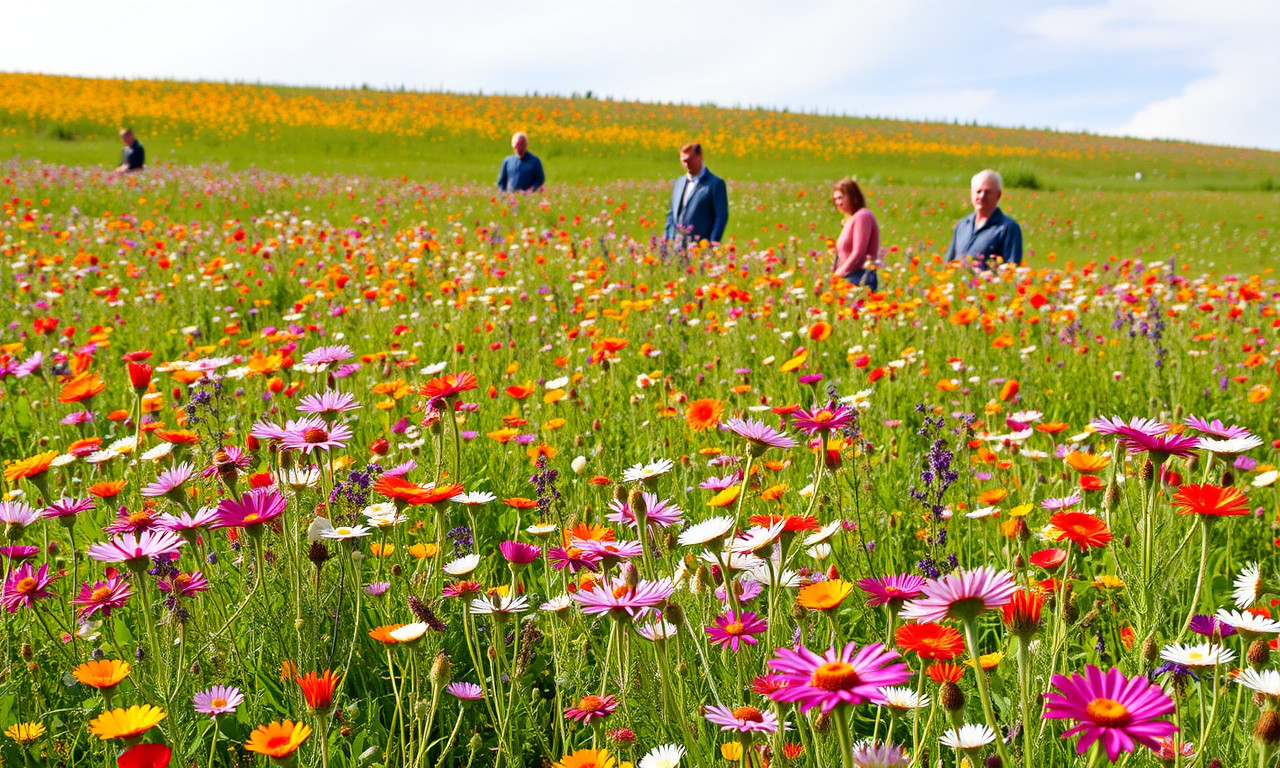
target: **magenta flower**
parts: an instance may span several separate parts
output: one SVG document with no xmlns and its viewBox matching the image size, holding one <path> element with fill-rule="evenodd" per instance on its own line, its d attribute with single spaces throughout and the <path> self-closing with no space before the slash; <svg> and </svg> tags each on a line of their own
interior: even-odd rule
<svg viewBox="0 0 1280 768">
<path fill-rule="evenodd" d="M 345 448 L 353 433 L 350 428 L 343 424 L 330 425 L 320 417 L 311 417 L 301 421 L 295 429 L 287 432 L 283 441 L 283 448 L 297 450 L 309 455 L 314 450 L 329 451 L 335 449 Z"/>
<path fill-rule="evenodd" d="M 239 500 L 233 499 L 225 499 L 220 502 L 217 509 L 218 518 L 217 527 L 242 527 L 254 530 L 259 526 L 282 514 L 287 507 L 287 500 L 278 490 L 265 488 L 252 490 L 242 495 Z"/>
<path fill-rule="evenodd" d="M 9 545 L 0 547 L 0 557 L 18 561 L 35 558 L 40 552 L 40 547 L 28 545 Z"/>
<path fill-rule="evenodd" d="M 56 594 L 47 589 L 59 577 L 55 576 L 51 578 L 48 573 L 48 564 L 42 565 L 37 570 L 29 563 L 23 563 L 11 572 L 4 582 L 0 602 L 9 613 L 16 613 L 20 607 L 32 608 L 36 600 L 56 597 Z"/>
<path fill-rule="evenodd" d="M 1152 454 L 1151 459 L 1155 462 L 1159 463 L 1171 457 L 1187 458 L 1193 456 L 1200 447 L 1200 442 L 1198 438 L 1167 434 L 1153 436 L 1140 432 L 1136 432 L 1130 436 L 1125 436 L 1120 439 L 1121 445 L 1127 448 L 1130 454 L 1146 452 Z"/>
<path fill-rule="evenodd" d="M 500 551 L 504 558 L 512 565 L 522 567 L 536 561 L 541 554 L 541 548 L 539 547 L 515 541 L 505 541 L 499 547 Z"/>
<path fill-rule="evenodd" d="M 590 725 L 594 720 L 607 718 L 615 709 L 618 703 L 613 695 L 598 696 L 594 695 L 587 695 L 581 699 L 576 706 L 567 707 L 563 712 L 566 719 L 586 725 Z"/>
<path fill-rule="evenodd" d="M 109 618 L 111 611 L 123 607 L 132 593 L 129 582 L 121 576 L 112 568 L 108 568 L 105 580 L 95 581 L 91 584 L 86 582 L 81 585 L 77 597 L 70 601 L 72 605 L 81 606 L 77 614 L 81 620 L 87 620 L 101 610 L 103 618 Z"/>
<path fill-rule="evenodd" d="M 214 461 L 200 473 L 202 477 L 208 478 L 221 474 L 227 474 L 244 471 L 250 468 L 253 463 L 253 457 L 238 446 L 226 446 L 214 453 Z"/>
<path fill-rule="evenodd" d="M 871 607 L 878 607 L 889 603 L 895 609 L 900 608 L 904 602 L 919 597 L 927 580 L 923 577 L 911 574 L 901 574 L 877 578 L 868 577 L 858 581 L 858 587 L 868 594 L 867 605 Z"/>
<path fill-rule="evenodd" d="M 178 557 L 180 548 L 186 543 L 178 535 L 169 531 L 147 530 L 139 534 L 125 533 L 110 541 L 93 544 L 88 550 L 88 556 L 101 562 L 122 563 L 134 570 L 141 570 L 147 568 L 153 558 L 164 557 Z"/>
<path fill-rule="evenodd" d="M 647 524 L 650 529 L 657 527 L 664 528 L 680 524 L 683 519 L 683 511 L 669 499 L 658 499 L 656 494 L 644 492 L 643 497 L 646 510 Z M 612 522 L 626 525 L 634 529 L 638 527 L 638 523 L 627 502 L 615 499 L 610 502 L 609 506 L 612 511 L 607 518 Z"/>
<path fill-rule="evenodd" d="M 243 703 L 244 697 L 238 688 L 227 686 L 214 686 L 209 689 L 195 694 L 193 698 L 194 708 L 196 712 L 213 716 L 234 713 L 239 705 Z"/>
<path fill-rule="evenodd" d="M 593 553 L 585 552 L 577 547 L 559 548 L 548 549 L 548 557 L 553 567 L 559 570 L 568 569 L 570 573 L 576 573 L 581 570 L 597 571 L 600 558 Z"/>
<path fill-rule="evenodd" d="M 1178 727 L 1160 718 L 1174 712 L 1175 703 L 1159 686 L 1152 684 L 1143 675 L 1128 679 L 1115 667 L 1104 673 L 1090 664 L 1083 675 L 1054 675 L 1052 683 L 1061 693 L 1045 694 L 1046 708 L 1042 718 L 1077 720 L 1078 724 L 1063 734 L 1063 739 L 1083 733 L 1077 744 L 1077 754 L 1083 754 L 1099 739 L 1110 761 L 1116 762 L 1120 752 L 1133 752 L 1137 743 L 1154 750 L 1159 748 L 1158 740 L 1177 731 Z"/>
<path fill-rule="evenodd" d="M 725 422 L 724 428 L 735 433 L 748 441 L 749 447 L 754 455 L 760 456 L 769 448 L 789 449 L 799 445 L 795 440 L 779 432 L 774 428 L 754 419 L 744 420 L 738 417 L 734 417 Z"/>
<path fill-rule="evenodd" d="M 853 409 L 846 405 L 840 404 L 833 400 L 825 406 L 813 408 L 809 410 L 797 410 L 791 416 L 795 428 L 811 436 L 820 433 L 828 434 L 852 424 L 855 418 Z"/>
<path fill-rule="evenodd" d="M 202 507 L 193 514 L 183 511 L 176 515 L 168 514 L 161 514 L 156 519 L 157 526 L 164 529 L 178 533 L 185 533 L 211 526 L 218 521 L 218 513 L 216 508 L 210 507 Z"/>
<path fill-rule="evenodd" d="M 303 363 L 307 365 L 325 366 L 355 357 L 354 353 L 348 345 L 332 345 L 319 347 L 304 354 Z"/>
<path fill-rule="evenodd" d="M 907 603 L 900 615 L 905 619 L 923 622 L 940 622 L 949 619 L 966 619 L 975 617 L 983 612 L 1001 607 L 1011 600 L 1018 587 L 1011 574 L 1006 571 L 998 571 L 989 565 L 965 571 L 957 570 L 937 579 L 927 581 L 923 586 L 924 596 Z"/>
<path fill-rule="evenodd" d="M 740 485 L 743 479 L 743 475 L 742 471 L 738 470 L 722 477 L 711 477 L 701 482 L 698 487 L 705 490 L 721 491 L 729 487 Z"/>
<path fill-rule="evenodd" d="M 763 584 L 750 578 L 731 579 L 726 582 L 734 585 L 737 601 L 740 605 L 751 601 L 763 591 Z M 715 597 L 723 603 L 728 602 L 728 594 L 723 584 L 715 589 Z"/>
<path fill-rule="evenodd" d="M 778 730 L 778 719 L 774 713 L 760 710 L 750 706 L 744 706 L 731 710 L 727 707 L 720 705 L 712 705 L 704 708 L 705 718 L 714 724 L 721 726 L 721 731 L 736 731 L 740 733 L 749 733 L 760 732 L 772 734 Z"/>
<path fill-rule="evenodd" d="M 127 507 L 122 506 L 117 509 L 117 516 L 103 529 L 107 534 L 137 533 L 159 527 L 158 517 L 154 515 L 151 509 L 145 507 L 136 512 L 130 512 Z"/>
<path fill-rule="evenodd" d="M 859 648 L 852 641 L 839 650 L 832 648 L 820 656 L 800 645 L 797 650 L 779 648 L 768 664 L 777 679 L 788 684 L 769 695 L 775 701 L 798 703 L 803 713 L 819 705 L 825 713 L 842 704 L 857 705 L 868 701 L 882 705 L 886 701 L 879 688 L 898 685 L 910 679 L 911 673 L 904 663 L 895 661 L 901 657 L 895 650 L 887 649 L 878 642 Z"/>
<path fill-rule="evenodd" d="M 1083 499 L 1079 492 L 1074 492 L 1070 495 L 1065 497 L 1055 497 L 1043 499 L 1040 505 L 1043 509 L 1056 511 L 1058 510 L 1069 509 L 1082 503 Z"/>
<path fill-rule="evenodd" d="M 608 614 L 615 618 L 635 618 L 642 610 L 659 605 L 673 594 L 674 587 L 670 579 L 665 578 L 654 581 L 640 580 L 634 588 L 622 579 L 604 579 L 590 590 L 582 589 L 572 595 L 573 599 L 581 605 L 584 612 L 590 615 L 599 615 Z"/>
<path fill-rule="evenodd" d="M 1168 433 L 1168 426 L 1155 420 L 1138 417 L 1133 418 L 1126 422 L 1117 417 L 1099 417 L 1091 422 L 1097 433 L 1103 435 L 1118 435 L 1122 437 L 1130 437 L 1137 434 L 1143 434 L 1153 437 Z"/>
<path fill-rule="evenodd" d="M 301 412 L 317 414 L 333 414 L 351 411 L 362 408 L 351 393 L 335 391 L 326 391 L 320 394 L 312 394 L 304 397 L 296 409 Z"/>
<path fill-rule="evenodd" d="M 752 612 L 744 612 L 739 616 L 731 610 L 715 618 L 713 626 L 708 626 L 704 628 L 712 644 L 738 651 L 742 642 L 753 646 L 759 642 L 755 635 L 764 632 L 767 627 L 767 622 L 757 614 Z"/>
<path fill-rule="evenodd" d="M 637 541 L 574 540 L 573 545 L 584 552 L 595 556 L 605 562 L 606 567 L 619 561 L 642 556 L 644 547 Z"/>
<path fill-rule="evenodd" d="M 185 598 L 194 596 L 209 589 L 210 585 L 203 573 L 199 571 L 189 573 L 179 573 L 171 579 L 163 579 L 158 582 L 159 590 L 166 592 L 172 592 L 179 597 Z"/>
<path fill-rule="evenodd" d="M 483 698 L 483 692 L 481 687 L 477 684 L 466 682 L 453 682 L 445 688 L 446 691 L 457 698 L 464 701 L 475 701 Z"/>
<path fill-rule="evenodd" d="M 163 497 L 175 494 L 175 501 L 181 498 L 181 487 L 194 475 L 194 468 L 186 462 L 164 471 L 150 484 L 144 487 L 140 492 L 143 497 Z"/>
<path fill-rule="evenodd" d="M 64 497 L 54 502 L 44 509 L 42 513 L 44 517 L 50 519 L 73 518 L 83 512 L 94 509 L 94 502 L 91 498 L 78 499 L 66 498 Z M 67 523 L 66 519 L 59 522 Z"/>
<path fill-rule="evenodd" d="M 1249 437 L 1253 434 L 1246 428 L 1239 426 L 1226 426 L 1220 419 L 1215 419 L 1210 422 L 1194 416 L 1190 416 L 1184 421 L 1185 425 L 1212 437 L 1228 440 L 1232 439 Z"/>
</svg>

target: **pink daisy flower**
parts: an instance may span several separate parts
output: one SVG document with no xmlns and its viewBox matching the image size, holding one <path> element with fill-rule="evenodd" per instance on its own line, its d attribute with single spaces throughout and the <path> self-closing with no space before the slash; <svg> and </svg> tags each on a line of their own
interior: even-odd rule
<svg viewBox="0 0 1280 768">
<path fill-rule="evenodd" d="M 721 731 L 736 731 L 740 733 L 752 733 L 759 732 L 771 734 L 778 730 L 778 719 L 774 713 L 757 709 L 748 705 L 731 710 L 727 707 L 720 705 L 704 707 L 704 716 L 709 722 L 721 726 Z"/>
<path fill-rule="evenodd" d="M 466 682 L 454 682 L 446 687 L 446 691 L 457 698 L 464 701 L 475 701 L 483 698 L 483 692 L 481 687 L 477 684 Z"/>
<path fill-rule="evenodd" d="M 298 450 L 308 455 L 317 450 L 327 451 L 345 448 L 353 433 L 350 428 L 343 424 L 330 425 L 320 417 L 311 417 L 301 421 L 294 430 L 287 432 L 283 441 L 283 447 L 287 449 Z"/>
<path fill-rule="evenodd" d="M 552 548 L 548 550 L 548 557 L 553 567 L 559 570 L 568 569 L 570 573 L 576 573 L 581 570 L 597 571 L 600 558 L 593 553 L 586 552 L 576 547 Z"/>
<path fill-rule="evenodd" d="M 998 571 L 989 565 L 965 571 L 957 570 L 937 579 L 927 581 L 923 587 L 924 596 L 906 604 L 901 614 L 904 619 L 925 622 L 940 622 L 949 619 L 962 619 L 975 617 L 983 612 L 999 608 L 1009 602 L 1017 589 L 1013 576 L 1006 571 Z"/>
<path fill-rule="evenodd" d="M 42 565 L 37 570 L 29 563 L 24 562 L 5 579 L 0 597 L 0 602 L 9 613 L 16 613 L 20 607 L 32 608 L 36 600 L 58 596 L 47 589 L 59 576 L 49 577 L 48 564 Z"/>
<path fill-rule="evenodd" d="M 1134 454 L 1146 452 L 1152 454 L 1152 461 L 1162 462 L 1170 457 L 1187 458 L 1193 456 L 1200 447 L 1200 442 L 1198 438 L 1167 434 L 1153 436 L 1140 432 L 1136 432 L 1131 435 L 1123 436 L 1120 441 L 1130 454 Z"/>
<path fill-rule="evenodd" d="M 10 560 L 19 561 L 35 558 L 40 552 L 40 547 L 28 545 L 9 545 L 0 547 L 0 558 L 5 558 Z"/>
<path fill-rule="evenodd" d="M 753 454 L 757 456 L 762 455 L 769 448 L 789 449 L 799 445 L 795 440 L 760 421 L 752 419 L 747 420 L 737 417 L 732 417 L 724 424 L 724 428 L 746 439 Z"/>
<path fill-rule="evenodd" d="M 225 499 L 220 502 L 217 509 L 218 518 L 217 527 L 243 527 L 247 528 L 259 526 L 280 515 L 286 510 L 287 500 L 277 489 L 255 489 L 244 494 L 238 499 Z"/>
<path fill-rule="evenodd" d="M 605 562 L 607 567 L 623 560 L 643 556 L 643 548 L 638 541 L 574 540 L 573 546 Z"/>
<path fill-rule="evenodd" d="M 77 596 L 71 601 L 72 605 L 80 606 L 77 616 L 82 620 L 87 620 L 101 610 L 103 618 L 109 618 L 111 611 L 123 607 L 132 593 L 129 582 L 118 574 L 113 568 L 107 568 L 106 580 L 97 580 L 91 584 L 87 582 L 82 584 Z"/>
<path fill-rule="evenodd" d="M 1104 672 L 1089 664 L 1083 676 L 1054 675 L 1052 683 L 1061 693 L 1046 693 L 1044 719 L 1069 719 L 1078 721 L 1077 725 L 1064 733 L 1063 739 L 1082 733 L 1077 745 L 1077 754 L 1084 754 L 1096 741 L 1100 741 L 1110 761 L 1116 762 L 1121 751 L 1133 752 L 1137 743 L 1154 750 L 1159 748 L 1158 740 L 1177 731 L 1177 727 L 1161 718 L 1175 711 L 1175 703 L 1159 686 L 1151 684 L 1143 675 L 1128 679 L 1116 667 Z"/>
<path fill-rule="evenodd" d="M 910 574 L 901 574 L 877 578 L 868 577 L 858 581 L 858 587 L 868 594 L 867 605 L 874 608 L 890 603 L 893 608 L 900 608 L 904 602 L 919 597 L 927 580 L 923 577 Z"/>
<path fill-rule="evenodd" d="M 661 604 L 673 594 L 674 587 L 670 579 L 665 578 L 654 581 L 640 580 L 634 588 L 622 579 L 605 579 L 590 590 L 583 589 L 573 594 L 573 599 L 581 605 L 584 612 L 590 615 L 602 615 L 607 614 L 617 618 L 627 617 L 635 618 L 641 611 Z"/>
<path fill-rule="evenodd" d="M 843 428 L 852 424 L 855 418 L 853 409 L 846 405 L 840 404 L 831 400 L 826 406 L 816 407 L 809 410 L 799 409 L 790 415 L 795 428 L 811 436 L 820 433 L 829 433 Z"/>
<path fill-rule="evenodd" d="M 153 558 L 164 557 L 178 557 L 180 548 L 186 543 L 178 535 L 169 531 L 147 530 L 139 534 L 125 533 L 110 541 L 94 544 L 88 550 L 88 556 L 101 562 L 116 563 L 123 563 L 131 569 L 140 570 L 147 568 Z"/>
<path fill-rule="evenodd" d="M 1103 435 L 1119 435 L 1123 437 L 1128 437 L 1138 434 L 1144 434 L 1152 437 L 1168 433 L 1168 426 L 1155 420 L 1138 417 L 1132 418 L 1127 422 L 1117 417 L 1100 417 L 1090 422 L 1097 433 Z"/>
<path fill-rule="evenodd" d="M 729 611 L 715 618 L 713 626 L 708 626 L 704 628 L 712 644 L 738 651 L 742 643 L 754 645 L 759 642 L 755 635 L 764 632 L 767 627 L 767 622 L 755 612 L 743 612 L 741 616 Z"/>
<path fill-rule="evenodd" d="M 19 530 L 32 525 L 39 519 L 39 515 L 35 509 L 23 502 L 2 501 L 0 505 L 0 523 L 17 528 Z"/>
<path fill-rule="evenodd" d="M 225 446 L 214 453 L 214 461 L 200 473 L 202 477 L 209 478 L 220 474 L 227 475 L 233 472 L 241 472 L 249 469 L 253 463 L 253 457 L 238 446 Z"/>
<path fill-rule="evenodd" d="M 48 519 L 73 518 L 84 512 L 94 509 L 94 501 L 89 498 L 82 499 L 62 498 L 51 504 L 43 510 L 42 515 Z M 68 520 L 59 520 L 65 524 Z"/>
<path fill-rule="evenodd" d="M 131 512 L 126 506 L 120 506 L 117 511 L 117 517 L 103 529 L 107 534 L 138 533 L 158 527 L 158 517 L 154 512 L 153 508 L 145 507 L 135 512 Z"/>
<path fill-rule="evenodd" d="M 320 394 L 311 394 L 304 397 L 296 409 L 301 412 L 324 415 L 353 411 L 362 407 L 351 393 L 336 391 L 326 391 Z"/>
<path fill-rule="evenodd" d="M 209 589 L 210 585 L 203 573 L 199 571 L 189 573 L 179 573 L 171 579 L 158 581 L 158 586 L 161 591 L 174 593 L 179 597 L 192 597 Z"/>
<path fill-rule="evenodd" d="M 304 354 L 303 363 L 308 365 L 325 366 L 355 357 L 349 345 L 330 345 L 316 348 Z"/>
<path fill-rule="evenodd" d="M 800 645 L 797 651 L 781 647 L 768 663 L 778 680 L 787 682 L 787 686 L 769 695 L 775 701 L 798 703 L 803 713 L 820 706 L 825 713 L 842 704 L 857 705 L 868 701 L 882 705 L 886 701 L 879 689 L 898 685 L 910 679 L 911 673 L 904 663 L 895 661 L 901 657 L 895 650 L 887 649 L 878 642 L 858 649 L 855 643 L 849 643 L 841 649 L 830 648 L 820 656 Z"/>
<path fill-rule="evenodd" d="M 589 695 L 582 698 L 576 706 L 567 707 L 563 712 L 566 719 L 586 725 L 590 725 L 594 720 L 607 718 L 615 709 L 618 703 L 613 695 L 598 696 L 594 695 Z"/>
<path fill-rule="evenodd" d="M 681 523 L 683 519 L 683 511 L 669 499 L 659 499 L 656 494 L 644 492 L 643 496 L 649 529 L 657 527 L 664 528 Z M 609 506 L 612 511 L 607 518 L 612 522 L 626 525 L 634 529 L 638 527 L 638 523 L 627 502 L 615 499 L 610 502 Z"/>
<path fill-rule="evenodd" d="M 203 714 L 214 715 L 234 713 L 239 705 L 243 703 L 244 699 L 243 695 L 238 688 L 227 686 L 214 686 L 209 689 L 195 694 L 193 701 L 195 711 Z"/>
<path fill-rule="evenodd" d="M 157 517 L 156 522 L 158 527 L 178 533 L 185 533 L 212 526 L 218 519 L 217 509 L 213 507 L 202 507 L 193 514 L 183 511 L 176 515 L 170 514 L 162 514 Z"/>
<path fill-rule="evenodd" d="M 1249 437 L 1253 434 L 1246 428 L 1239 426 L 1228 426 L 1218 419 L 1213 419 L 1211 422 L 1191 415 L 1184 421 L 1185 425 L 1212 437 L 1228 440 L 1232 439 Z"/>
<path fill-rule="evenodd" d="M 164 471 L 150 484 L 144 487 L 140 492 L 143 497 L 158 497 L 171 496 L 176 500 L 181 498 L 181 487 L 194 475 L 194 469 L 190 464 L 185 462 L 170 469 Z"/>
<path fill-rule="evenodd" d="M 536 546 L 514 541 L 506 541 L 499 546 L 500 552 L 509 563 L 516 566 L 524 566 L 536 561 L 541 554 L 541 548 Z"/>
</svg>

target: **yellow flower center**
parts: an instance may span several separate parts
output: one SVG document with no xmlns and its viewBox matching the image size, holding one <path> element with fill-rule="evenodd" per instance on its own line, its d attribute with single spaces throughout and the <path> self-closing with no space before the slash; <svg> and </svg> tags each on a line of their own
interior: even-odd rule
<svg viewBox="0 0 1280 768">
<path fill-rule="evenodd" d="M 733 716 L 737 719 L 749 722 L 759 723 L 763 722 L 763 715 L 758 709 L 748 706 L 744 706 L 733 710 Z"/>
<path fill-rule="evenodd" d="M 247 524 L 253 523 L 258 521 L 260 517 L 259 513 L 254 512 L 249 514 L 244 517 L 243 522 Z"/>
<path fill-rule="evenodd" d="M 329 433 L 321 428 L 309 428 L 302 434 L 306 443 L 313 444 L 318 444 L 327 441 L 329 437 Z"/>
<path fill-rule="evenodd" d="M 210 708 L 223 708 L 227 706 L 227 701 L 222 698 L 215 698 L 210 701 Z"/>
<path fill-rule="evenodd" d="M 111 596 L 112 592 L 111 588 L 104 586 L 93 591 L 91 595 L 91 600 L 96 601 L 101 601 L 106 599 Z"/>
<path fill-rule="evenodd" d="M 856 670 L 848 663 L 841 661 L 833 661 L 822 665 L 814 672 L 810 682 L 811 686 L 828 692 L 850 690 L 860 682 Z"/>
<path fill-rule="evenodd" d="M 183 574 L 179 574 L 173 581 L 174 586 L 178 588 L 183 588 L 187 586 L 191 583 L 192 579 L 190 575 L 185 573 Z"/>
<path fill-rule="evenodd" d="M 834 414 L 827 410 L 822 410 L 812 415 L 812 421 L 819 423 L 825 423 L 830 421 L 834 418 Z"/>
<path fill-rule="evenodd" d="M 744 626 L 742 622 L 734 622 L 725 626 L 723 630 L 726 634 L 735 636 L 743 634 Z"/>
<path fill-rule="evenodd" d="M 150 513 L 146 511 L 141 511 L 129 515 L 128 520 L 129 524 L 135 526 L 145 525 L 150 522 L 152 518 Z"/>
<path fill-rule="evenodd" d="M 1120 702 L 1105 698 L 1098 698 L 1093 700 L 1087 705 L 1086 712 L 1090 719 L 1102 727 L 1123 727 L 1131 722 L 1132 716 L 1128 709 Z"/>
<path fill-rule="evenodd" d="M 26 577 L 18 582 L 14 588 L 17 593 L 25 595 L 30 595 L 35 593 L 39 584 L 33 577 Z"/>
</svg>

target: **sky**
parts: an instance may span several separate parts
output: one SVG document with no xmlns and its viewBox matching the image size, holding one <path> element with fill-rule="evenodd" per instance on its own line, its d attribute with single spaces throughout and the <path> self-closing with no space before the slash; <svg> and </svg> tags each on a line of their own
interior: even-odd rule
<svg viewBox="0 0 1280 768">
<path fill-rule="evenodd" d="M 1280 3 L 1264 0 L 1102 0 L 1076 3 L 1003 0 L 963 3 L 946 0 L 627 0 L 307 0 L 128 0 L 49 0 L 22 3 L 6 0 L 6 26 L 13 32 L 0 47 L 0 71 L 253 82 L 296 85 L 399 87 L 466 92 L 567 95 L 588 92 L 615 99 L 769 107 L 852 115 L 973 122 L 1280 149 L 1280 44 Z"/>
</svg>

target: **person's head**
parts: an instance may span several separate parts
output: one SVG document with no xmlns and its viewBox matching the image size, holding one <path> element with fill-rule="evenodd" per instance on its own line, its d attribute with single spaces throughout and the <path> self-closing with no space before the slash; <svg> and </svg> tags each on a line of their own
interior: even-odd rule
<svg viewBox="0 0 1280 768">
<path fill-rule="evenodd" d="M 680 149 L 680 158 L 682 163 L 688 174 L 692 176 L 696 176 L 701 173 L 703 166 L 703 157 L 701 143 L 693 142 L 685 145 Z"/>
<path fill-rule="evenodd" d="M 122 142 L 127 146 L 131 146 L 137 139 L 131 129 L 126 127 L 121 129 L 119 133 Z"/>
<path fill-rule="evenodd" d="M 997 206 L 1002 194 L 1002 178 L 995 170 L 986 169 L 979 172 L 971 179 L 971 202 L 976 213 L 983 218 L 988 218 L 994 211 Z"/>
<path fill-rule="evenodd" d="M 835 183 L 832 190 L 832 200 L 834 205 L 845 214 L 852 215 L 862 208 L 866 207 L 865 198 L 857 183 L 851 179 L 845 178 Z"/>
<path fill-rule="evenodd" d="M 523 157 L 527 150 L 528 144 L 528 139 L 527 134 L 522 131 L 514 134 L 511 140 L 511 145 L 517 156 Z"/>
</svg>

